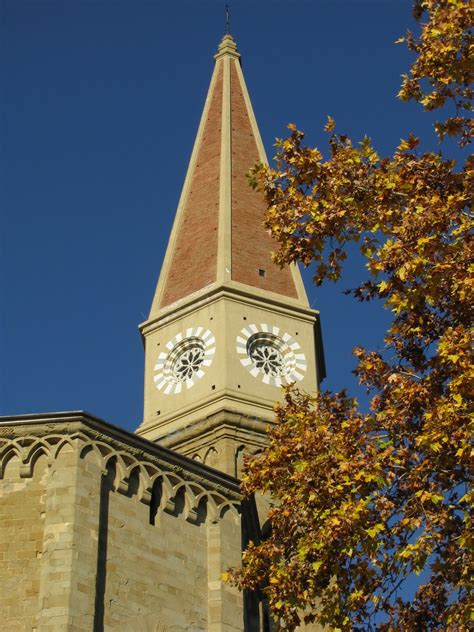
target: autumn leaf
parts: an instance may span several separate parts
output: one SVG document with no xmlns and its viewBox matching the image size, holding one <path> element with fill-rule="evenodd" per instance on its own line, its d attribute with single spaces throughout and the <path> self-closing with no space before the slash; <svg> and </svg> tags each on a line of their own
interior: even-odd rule
<svg viewBox="0 0 474 632">
<path fill-rule="evenodd" d="M 333 130 L 335 127 L 335 121 L 332 117 L 328 115 L 326 124 L 324 127 L 324 131 L 329 132 L 333 131 Z"/>
</svg>

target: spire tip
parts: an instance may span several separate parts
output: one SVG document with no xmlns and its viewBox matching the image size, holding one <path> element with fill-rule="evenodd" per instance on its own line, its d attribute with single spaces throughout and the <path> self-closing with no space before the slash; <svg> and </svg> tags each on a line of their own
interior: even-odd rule
<svg viewBox="0 0 474 632">
<path fill-rule="evenodd" d="M 218 51 L 215 57 L 220 57 L 226 54 L 230 55 L 234 57 L 240 57 L 238 52 L 236 43 L 234 39 L 230 34 L 226 33 L 223 37 L 218 47 Z"/>
</svg>

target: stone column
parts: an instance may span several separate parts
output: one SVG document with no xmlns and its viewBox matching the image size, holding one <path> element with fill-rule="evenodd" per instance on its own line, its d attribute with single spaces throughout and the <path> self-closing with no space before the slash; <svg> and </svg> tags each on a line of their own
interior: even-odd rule
<svg viewBox="0 0 474 632">
<path fill-rule="evenodd" d="M 208 539 L 208 628 L 209 632 L 241 632 L 244 628 L 243 596 L 237 589 L 228 585 L 221 580 L 221 575 L 230 567 L 238 565 L 241 559 L 241 530 L 240 521 L 230 510 L 215 523 L 209 522 L 207 527 Z"/>
<path fill-rule="evenodd" d="M 102 472 L 99 462 L 91 452 L 81 459 L 80 452 L 84 445 L 80 440 L 76 440 L 74 447 L 66 446 L 55 459 L 47 488 L 41 574 L 40 579 L 38 632 L 89 632 L 94 629 L 95 596 L 100 506 L 100 496 Z"/>
</svg>

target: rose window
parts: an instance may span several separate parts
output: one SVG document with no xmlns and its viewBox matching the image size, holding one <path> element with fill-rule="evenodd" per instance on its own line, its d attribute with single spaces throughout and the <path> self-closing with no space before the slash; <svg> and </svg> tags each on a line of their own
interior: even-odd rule
<svg viewBox="0 0 474 632">
<path fill-rule="evenodd" d="M 268 341 L 261 341 L 257 340 L 252 343 L 248 344 L 248 354 L 255 367 L 262 371 L 266 374 L 275 377 L 280 377 L 285 375 L 286 370 L 285 359 L 273 340 L 273 344 L 268 344 Z"/>
<path fill-rule="evenodd" d="M 199 342 L 181 352 L 174 362 L 173 371 L 174 376 L 179 380 L 183 382 L 192 377 L 194 373 L 196 373 L 203 362 L 205 358 L 203 346 L 201 340 Z"/>
<path fill-rule="evenodd" d="M 300 345 L 286 332 L 281 332 L 279 327 L 263 323 L 259 325 L 253 324 L 249 325 L 242 329 L 236 340 L 236 350 L 240 357 L 241 364 L 255 377 L 261 379 L 264 383 L 279 387 L 303 379 L 307 367 L 305 355 L 301 351 Z"/>
<path fill-rule="evenodd" d="M 167 350 L 160 353 L 154 368 L 155 370 L 154 380 L 156 388 L 167 394 L 180 393 L 183 388 L 190 388 L 205 375 L 205 369 L 211 365 L 215 350 L 215 339 L 211 331 L 202 327 L 187 328 L 185 335 L 179 333 L 165 345 Z"/>
</svg>

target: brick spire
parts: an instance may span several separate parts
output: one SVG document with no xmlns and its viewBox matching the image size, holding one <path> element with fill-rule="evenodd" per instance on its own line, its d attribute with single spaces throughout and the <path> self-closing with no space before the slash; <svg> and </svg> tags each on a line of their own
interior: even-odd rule
<svg viewBox="0 0 474 632">
<path fill-rule="evenodd" d="M 245 175 L 257 161 L 267 161 L 242 73 L 239 54 L 234 40 L 230 35 L 224 35 L 215 58 L 215 66 L 170 239 L 150 315 L 150 320 L 158 317 L 162 310 L 176 304 L 183 305 L 187 299 L 213 287 L 233 287 L 280 295 L 307 305 L 307 300 L 297 267 L 280 270 L 271 260 L 271 251 L 275 248 L 275 244 L 263 226 L 264 202 L 261 195 L 248 186 Z"/>
</svg>

